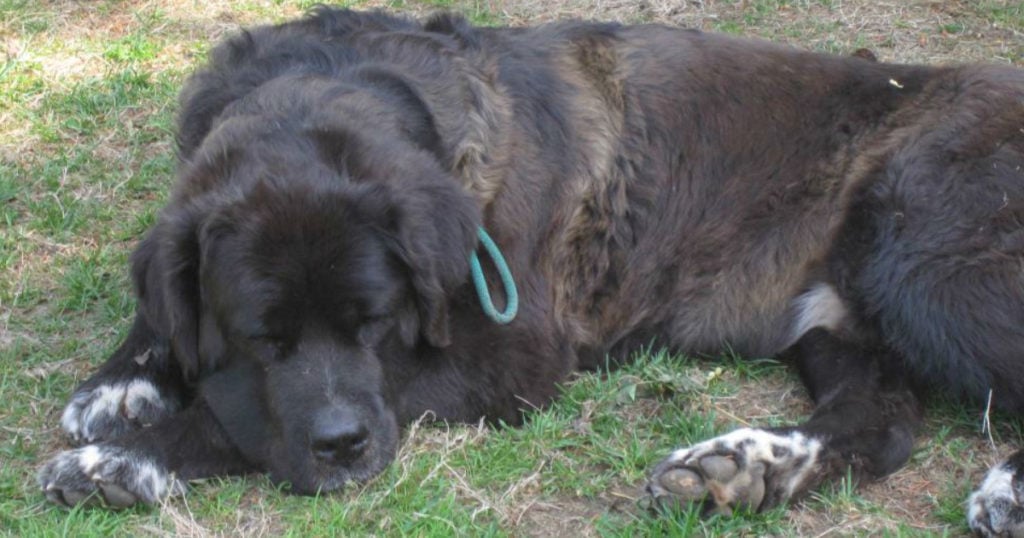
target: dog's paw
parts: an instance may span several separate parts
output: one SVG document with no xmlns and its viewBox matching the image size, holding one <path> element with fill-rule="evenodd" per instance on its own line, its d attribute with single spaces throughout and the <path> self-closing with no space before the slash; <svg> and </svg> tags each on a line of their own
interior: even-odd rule
<svg viewBox="0 0 1024 538">
<path fill-rule="evenodd" d="M 81 444 L 112 440 L 126 433 L 152 424 L 174 413 L 180 408 L 180 403 L 175 398 L 165 395 L 152 383 L 144 379 L 135 379 L 114 383 L 81 388 L 75 393 L 63 412 L 61 419 L 61 425 L 74 444 Z"/>
<path fill-rule="evenodd" d="M 139 503 L 153 504 L 168 496 L 183 494 L 186 486 L 165 469 L 148 458 L 133 453 L 127 449 L 103 445 L 88 445 L 80 448 L 60 453 L 43 466 L 38 475 L 38 482 L 46 496 L 52 502 L 68 507 L 102 503 L 115 508 L 123 508 Z"/>
<path fill-rule="evenodd" d="M 1006 461 L 992 468 L 976 491 L 970 496 L 967 507 L 968 523 L 974 533 L 979 536 L 990 537 L 1024 537 L 1024 466 L 1024 452 L 1019 452 Z"/>
<path fill-rule="evenodd" d="M 719 514 L 730 515 L 736 510 L 760 511 L 776 505 L 805 490 L 817 477 L 822 449 L 821 442 L 798 432 L 778 433 L 758 429 L 743 428 L 685 449 L 677 450 L 654 468 L 646 490 L 654 508 L 680 507 L 699 502 L 704 515 Z"/>
</svg>

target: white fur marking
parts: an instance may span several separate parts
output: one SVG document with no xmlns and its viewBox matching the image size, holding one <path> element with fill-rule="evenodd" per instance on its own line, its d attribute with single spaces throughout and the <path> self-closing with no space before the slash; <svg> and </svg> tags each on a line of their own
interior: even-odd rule
<svg viewBox="0 0 1024 538">
<path fill-rule="evenodd" d="M 136 461 L 134 463 L 137 469 L 136 481 L 138 490 L 142 490 L 146 482 L 148 482 L 154 497 L 158 499 L 163 497 L 167 489 L 168 475 L 151 463 L 146 461 Z"/>
<path fill-rule="evenodd" d="M 121 413 L 123 408 L 125 418 L 135 420 L 147 405 L 170 411 L 173 403 L 164 400 L 156 386 L 148 380 L 135 379 L 127 382 L 110 385 L 100 385 L 92 389 L 75 395 L 62 413 L 61 422 L 63 429 L 74 438 L 87 441 L 93 441 L 108 432 L 96 431 L 105 427 Z"/>
<path fill-rule="evenodd" d="M 80 469 L 86 474 L 90 474 L 93 469 L 102 462 L 106 454 L 96 445 L 88 445 L 80 449 L 78 455 L 78 464 Z"/>
<path fill-rule="evenodd" d="M 89 406 L 85 409 L 84 420 L 87 429 L 90 422 L 98 415 L 113 415 L 117 413 L 121 403 L 124 398 L 124 385 L 109 386 L 101 385 L 95 390 L 98 394 Z"/>
<path fill-rule="evenodd" d="M 124 393 L 124 402 L 129 418 L 136 418 L 141 404 L 146 403 L 157 404 L 163 408 L 163 403 L 159 393 L 155 386 L 151 383 L 145 380 L 138 379 L 129 383 Z"/>
<path fill-rule="evenodd" d="M 991 530 L 998 532 L 1005 530 L 1000 527 L 1007 512 L 1006 507 L 1018 505 L 1013 486 L 1013 471 L 1004 464 L 1000 464 L 990 470 L 977 490 L 971 494 L 967 502 L 967 517 L 970 527 L 974 530 L 987 535 L 987 525 L 998 527 Z"/>
<path fill-rule="evenodd" d="M 979 488 L 969 497 L 969 518 L 973 520 L 983 507 L 982 502 L 987 499 L 1002 497 L 1013 499 L 1012 478 L 1012 473 L 1005 469 L 1000 465 L 992 469 L 988 472 Z"/>
<path fill-rule="evenodd" d="M 795 342 L 805 333 L 815 327 L 823 327 L 833 330 L 839 327 L 848 316 L 848 310 L 832 286 L 821 282 L 795 299 L 796 312 L 791 334 L 791 342 Z"/>
</svg>

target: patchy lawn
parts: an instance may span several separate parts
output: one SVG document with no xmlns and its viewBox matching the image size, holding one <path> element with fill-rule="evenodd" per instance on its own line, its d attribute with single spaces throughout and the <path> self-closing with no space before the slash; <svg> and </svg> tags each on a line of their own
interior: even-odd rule
<svg viewBox="0 0 1024 538">
<path fill-rule="evenodd" d="M 0 0 L 0 403 L 0 532 L 16 536 L 186 535 L 190 536 L 463 535 L 569 536 L 706 535 L 964 535 L 963 499 L 986 467 L 1021 443 L 1020 423 L 1004 417 L 991 440 L 979 433 L 983 409 L 932 401 L 911 464 L 884 481 L 855 489 L 846 481 L 826 488 L 797 506 L 746 518 L 701 522 L 691 512 L 660 519 L 648 517 L 636 504 L 646 469 L 673 448 L 740 425 L 791 424 L 810 413 L 805 394 L 785 367 L 770 361 L 699 361 L 647 353 L 636 365 L 607 376 L 585 375 L 568 387 L 564 398 L 549 410 L 534 413 L 524 428 L 503 430 L 422 424 L 411 427 L 397 462 L 372 483 L 318 499 L 280 494 L 262 477 L 211 481 L 158 509 L 64 511 L 45 503 L 33 479 L 38 463 L 66 445 L 57 427 L 60 410 L 75 384 L 110 353 L 127 330 L 133 307 L 127 280 L 127 255 L 163 201 L 173 177 L 172 122 L 178 87 L 214 40 L 242 25 L 294 17 L 312 5 L 311 1 Z M 382 6 L 420 13 L 439 8 L 458 10 L 480 24 L 528 24 L 563 17 L 666 22 L 787 42 L 801 47 L 843 54 L 868 47 L 883 61 L 934 62 L 983 61 L 1024 65 L 1024 3 L 1006 0 L 569 0 L 555 3 L 542 0 L 347 2 L 354 6 Z"/>
</svg>

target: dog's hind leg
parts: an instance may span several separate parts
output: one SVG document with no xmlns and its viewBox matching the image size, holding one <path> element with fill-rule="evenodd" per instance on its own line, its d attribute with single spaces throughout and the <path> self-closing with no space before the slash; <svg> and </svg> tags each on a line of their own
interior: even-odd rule
<svg viewBox="0 0 1024 538">
<path fill-rule="evenodd" d="M 1017 230 L 996 239 L 1003 241 L 1003 251 L 953 252 L 938 260 L 923 260 L 913 265 L 901 260 L 913 277 L 904 279 L 912 283 L 895 292 L 882 318 L 887 341 L 902 352 L 916 372 L 934 387 L 941 387 L 951 395 L 967 397 L 980 412 L 989 400 L 992 406 L 1017 414 L 1024 410 L 1024 231 L 1016 224 Z M 982 536 L 1024 537 L 1024 452 L 1019 452 L 990 470 L 981 484 L 967 501 L 968 523 L 975 533 Z M 1013 219 L 1024 219 L 1024 206 L 1018 202 Z M 969 243 L 965 240 L 960 243 L 964 251 L 982 242 Z M 984 230 L 990 225 L 984 222 L 974 228 Z"/>
<path fill-rule="evenodd" d="M 183 404 L 184 385 L 179 372 L 171 363 L 169 344 L 150 328 L 143 313 L 139 312 L 126 339 L 100 369 L 77 387 L 62 414 L 61 425 L 73 443 L 79 444 L 110 440 L 129 432 L 152 424 L 179 410 Z"/>
<path fill-rule="evenodd" d="M 901 383 L 902 376 L 889 374 L 888 369 L 895 366 L 887 350 L 851 343 L 822 328 L 816 328 L 805 334 L 786 354 L 794 360 L 816 404 L 816 410 L 808 421 L 796 427 L 776 428 L 744 428 L 674 452 L 654 468 L 647 490 L 657 506 L 700 503 L 704 512 L 729 514 L 738 509 L 760 511 L 798 497 L 828 479 L 843 475 L 849 468 L 856 477 L 873 478 L 892 472 L 909 458 L 913 442 L 912 431 L 920 415 L 918 403 L 911 391 Z"/>
<path fill-rule="evenodd" d="M 862 262 L 852 267 L 852 291 L 874 315 L 882 337 L 902 358 L 917 378 L 949 395 L 969 398 L 980 412 L 989 401 L 992 407 L 1019 414 L 1024 411 L 1024 130 L 1024 73 L 993 68 L 958 71 L 956 100 L 940 121 L 891 156 L 882 176 L 865 195 L 860 215 L 871 231 L 864 243 Z M 993 468 L 969 502 L 969 524 L 979 535 L 1024 537 L 1024 456 L 1018 455 Z"/>
<path fill-rule="evenodd" d="M 913 284 L 900 289 L 891 302 L 896 307 L 884 310 L 883 327 L 890 342 L 902 350 L 915 369 L 930 375 L 925 379 L 955 395 L 968 397 L 980 412 L 989 398 L 992 406 L 1017 414 L 1024 410 L 1024 231 L 1020 227 L 1024 214 L 1021 193 L 1002 210 L 1015 220 L 1012 231 L 1001 236 L 993 234 L 1001 251 L 994 249 L 982 254 L 954 252 L 939 261 L 923 260 L 918 265 L 908 265 L 914 276 Z M 977 535 L 1024 537 L 1024 451 L 1020 451 L 991 469 L 967 502 L 967 523 Z M 983 221 L 973 228 L 984 231 L 992 225 Z M 962 240 L 959 244 L 972 247 L 982 242 L 975 239 L 974 244 Z"/>
</svg>

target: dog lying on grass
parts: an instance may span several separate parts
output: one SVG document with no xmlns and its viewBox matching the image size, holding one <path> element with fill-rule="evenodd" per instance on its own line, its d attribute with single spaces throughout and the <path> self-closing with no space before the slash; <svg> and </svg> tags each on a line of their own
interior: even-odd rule
<svg viewBox="0 0 1024 538">
<path fill-rule="evenodd" d="M 75 391 L 60 421 L 78 448 L 59 453 L 41 468 L 38 479 L 49 500 L 68 506 L 101 500 L 117 508 L 181 493 L 190 479 L 259 471 L 305 495 L 375 477 L 394 457 L 402 426 L 429 410 L 444 420 L 519 423 L 523 409 L 548 403 L 572 371 L 597 367 L 650 343 L 692 355 L 730 349 L 747 356 L 783 356 L 795 364 L 817 407 L 799 427 L 741 429 L 674 452 L 652 469 L 647 491 L 657 504 L 699 503 L 707 514 L 773 507 L 841 475 L 881 477 L 907 462 L 922 391 L 939 391 L 1020 412 L 1024 396 L 1024 71 L 991 66 L 925 67 L 808 53 L 780 46 L 670 27 L 565 22 L 532 28 L 474 28 L 456 16 L 439 15 L 422 22 L 385 14 L 321 8 L 302 20 L 251 29 L 222 43 L 182 90 L 178 132 L 180 160 L 178 188 L 131 258 L 138 310 L 129 336 L 109 360 Z M 969 501 L 970 526 L 981 534 L 1023 533 L 1024 515 L 1016 494 L 1024 485 L 1024 454 L 995 467 Z M 491 320 L 477 299 L 469 261 L 483 229 L 499 246 L 518 292 L 518 310 L 510 322 Z M 480 277 L 504 308 L 499 275 L 487 264 Z"/>
</svg>

